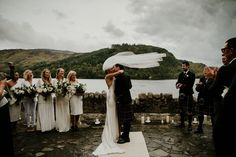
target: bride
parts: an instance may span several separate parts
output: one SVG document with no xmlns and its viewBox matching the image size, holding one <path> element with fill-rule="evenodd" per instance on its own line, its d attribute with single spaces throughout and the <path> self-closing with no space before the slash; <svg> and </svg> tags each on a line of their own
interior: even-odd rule
<svg viewBox="0 0 236 157">
<path fill-rule="evenodd" d="M 155 52 L 140 54 L 133 54 L 135 53 L 128 51 L 124 51 L 126 52 L 121 52 L 106 59 L 104 63 L 103 64 L 103 70 L 107 73 L 105 77 L 105 80 L 108 87 L 108 91 L 106 103 L 107 110 L 106 113 L 105 125 L 102 134 L 102 142 L 96 149 L 93 153 L 94 156 L 116 153 L 125 153 L 125 151 L 119 147 L 116 143 L 118 139 L 120 131 L 118 125 L 118 118 L 116 108 L 115 95 L 114 91 L 115 87 L 115 76 L 119 74 L 124 72 L 123 70 L 115 71 L 114 65 L 116 64 L 120 64 L 127 67 L 132 68 L 147 68 L 156 67 L 160 65 L 159 62 L 163 60 L 162 58 L 167 56 L 166 55 L 165 53 L 159 53 Z"/>
<path fill-rule="evenodd" d="M 106 69 L 106 73 L 105 80 L 108 87 L 108 91 L 106 103 L 106 110 L 107 108 L 106 114 L 105 125 L 102 134 L 102 142 L 96 149 L 93 153 L 95 156 L 108 154 L 115 153 L 124 153 L 124 150 L 120 149 L 116 143 L 118 139 L 119 135 L 118 120 L 116 108 L 115 98 L 114 91 L 115 86 L 114 85 L 115 76 L 121 73 L 123 73 L 123 70 L 120 70 L 116 72 L 115 73 L 114 68 L 112 68 L 107 70 Z"/>
</svg>

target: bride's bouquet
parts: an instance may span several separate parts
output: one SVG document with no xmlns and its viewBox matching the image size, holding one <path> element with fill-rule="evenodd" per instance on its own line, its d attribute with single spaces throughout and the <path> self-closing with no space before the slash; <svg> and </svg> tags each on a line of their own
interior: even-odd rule
<svg viewBox="0 0 236 157">
<path fill-rule="evenodd" d="M 47 97 L 47 96 L 51 95 L 50 94 L 55 92 L 55 87 L 50 84 L 43 84 L 41 87 L 37 88 L 37 93 L 38 93 L 44 96 L 46 101 Z"/>
</svg>

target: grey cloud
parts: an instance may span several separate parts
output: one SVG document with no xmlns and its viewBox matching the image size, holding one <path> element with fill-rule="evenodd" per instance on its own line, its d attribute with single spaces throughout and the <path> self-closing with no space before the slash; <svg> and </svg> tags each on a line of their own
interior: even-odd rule
<svg viewBox="0 0 236 157">
<path fill-rule="evenodd" d="M 135 31 L 141 35 L 146 35 L 155 43 L 160 44 L 169 42 L 169 45 L 175 45 L 174 52 L 173 53 L 182 58 L 188 58 L 191 60 L 198 59 L 198 61 L 206 60 L 206 55 L 210 56 L 206 64 L 221 64 L 219 56 L 214 54 L 219 53 L 219 49 L 226 39 L 232 37 L 233 33 L 236 32 L 236 28 L 235 11 L 236 1 L 232 0 L 223 1 L 219 0 L 195 1 L 183 0 L 176 2 L 174 0 L 154 1 L 150 1 L 132 0 L 130 5 L 131 9 L 130 11 L 136 16 L 135 20 L 136 26 Z"/>
<path fill-rule="evenodd" d="M 105 32 L 106 32 L 112 35 L 117 37 L 121 37 L 124 36 L 124 32 L 120 29 L 115 26 L 110 20 L 104 28 L 103 28 Z"/>
<path fill-rule="evenodd" d="M 57 19 L 66 19 L 67 17 L 67 15 L 60 11 L 55 9 L 53 9 L 53 13 L 55 14 Z"/>
<path fill-rule="evenodd" d="M 0 17 L 0 22 L 1 20 L 0 27 L 0 41 L 3 43 L 8 43 L 12 46 L 14 47 L 14 45 L 16 46 L 20 45 L 24 47 L 31 48 L 40 47 L 38 46 L 47 47 L 54 44 L 52 43 L 54 42 L 50 37 L 42 35 L 38 32 L 35 31 L 29 23 L 27 23 L 19 24 L 12 21 L 6 19 L 1 16 Z M 0 46 L 1 48 L 1 43 Z"/>
</svg>

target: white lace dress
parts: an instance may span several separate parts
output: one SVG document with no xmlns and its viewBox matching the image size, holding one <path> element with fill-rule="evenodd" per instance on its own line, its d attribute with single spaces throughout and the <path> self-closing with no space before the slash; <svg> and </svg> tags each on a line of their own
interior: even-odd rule
<svg viewBox="0 0 236 157">
<path fill-rule="evenodd" d="M 93 153 L 95 156 L 108 154 L 117 153 L 124 153 L 124 150 L 123 150 L 119 147 L 117 143 L 116 144 L 119 135 L 118 126 L 118 119 L 116 109 L 115 97 L 114 92 L 114 79 L 112 85 L 110 88 L 109 88 L 107 96 L 106 105 L 107 109 L 106 114 L 105 124 L 102 135 L 102 142 L 96 149 Z"/>
<path fill-rule="evenodd" d="M 77 94 L 71 96 L 69 101 L 70 105 L 70 114 L 73 115 L 79 115 L 83 114 L 83 96 L 79 95 L 75 95 Z M 74 82 L 70 84 L 74 85 L 79 85 L 79 83 L 77 82 Z"/>
<path fill-rule="evenodd" d="M 70 111 L 68 99 L 69 99 L 67 95 L 66 96 L 60 95 L 56 95 L 55 104 L 56 116 L 55 114 L 56 118 L 56 129 L 60 132 L 66 132 L 70 130 Z M 58 80 L 55 79 L 53 82 L 53 86 L 57 87 Z"/>
<path fill-rule="evenodd" d="M 30 127 L 30 126 L 33 127 L 36 125 L 36 107 L 37 105 L 35 101 L 34 102 L 34 98 L 32 98 L 24 96 L 21 102 L 23 103 L 25 118 L 27 126 Z M 28 86 L 30 86 L 30 82 L 28 81 L 23 80 L 22 82 L 22 86 L 30 87 Z"/>
<path fill-rule="evenodd" d="M 21 109 L 21 103 L 17 102 L 16 103 L 16 98 L 15 98 L 13 93 L 12 92 L 15 88 L 19 86 L 19 84 L 17 84 L 13 86 L 10 88 L 10 93 L 9 93 L 11 96 L 11 100 L 9 100 L 9 105 L 10 103 L 9 108 L 10 120 L 11 122 L 15 122 L 19 120 L 20 119 Z"/>
<path fill-rule="evenodd" d="M 53 96 L 49 95 L 45 98 L 42 94 L 38 94 L 38 102 L 37 119 L 37 130 L 41 130 L 42 132 L 49 131 L 55 128 L 55 121 L 54 106 L 53 102 L 52 97 Z M 43 81 L 41 80 L 39 80 L 36 86 L 37 87 L 41 87 L 43 85 Z"/>
</svg>

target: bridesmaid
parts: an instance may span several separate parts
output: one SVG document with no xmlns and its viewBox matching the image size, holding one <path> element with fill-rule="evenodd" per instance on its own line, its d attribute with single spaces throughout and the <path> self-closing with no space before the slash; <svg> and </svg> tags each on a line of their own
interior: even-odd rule
<svg viewBox="0 0 236 157">
<path fill-rule="evenodd" d="M 49 131 L 55 128 L 55 124 L 54 107 L 53 100 L 52 102 L 53 92 L 51 74 L 50 70 L 46 68 L 41 73 L 41 79 L 37 82 L 36 86 L 38 94 L 38 101 L 37 120 L 37 130 L 41 130 L 42 132 Z M 46 88 L 48 90 L 45 92 Z"/>
<path fill-rule="evenodd" d="M 58 68 L 57 71 L 56 75 L 56 79 L 54 80 L 53 81 L 53 86 L 57 89 L 61 91 L 61 93 L 56 93 L 55 103 L 56 117 L 56 130 L 58 130 L 60 132 L 66 132 L 70 130 L 70 112 L 68 99 L 68 95 L 65 95 L 64 91 L 66 80 L 64 77 L 64 69 L 62 68 Z"/>
<path fill-rule="evenodd" d="M 19 87 L 18 78 L 19 80 L 19 73 L 17 72 L 15 72 L 13 79 L 8 80 L 7 82 L 7 86 L 9 90 L 8 91 L 10 95 L 10 98 L 8 99 L 9 103 L 9 107 L 10 119 L 12 130 L 13 131 L 15 132 L 16 130 L 17 121 L 20 120 L 21 108 L 21 103 L 18 101 L 17 100 L 13 93 L 15 88 L 18 87 Z"/>
<path fill-rule="evenodd" d="M 24 109 L 25 118 L 27 126 L 27 132 L 34 131 L 36 126 L 36 106 L 35 95 L 31 97 L 32 96 L 27 96 L 25 95 L 22 100 L 23 105 Z M 36 85 L 34 84 L 33 83 L 33 75 L 32 71 L 28 69 L 24 71 L 23 76 L 24 80 L 22 82 L 21 86 L 24 87 L 34 89 L 32 88 Z"/>
<path fill-rule="evenodd" d="M 76 91 L 73 91 L 70 96 L 70 101 L 69 99 L 70 107 L 71 121 L 72 127 L 71 125 L 72 130 L 76 130 L 78 129 L 77 124 L 78 121 L 81 114 L 83 114 L 83 96 L 81 95 L 76 94 Z M 68 74 L 67 76 L 67 80 L 70 85 L 71 86 L 73 87 L 71 88 L 75 90 L 75 86 L 79 85 L 79 82 L 77 78 L 76 77 L 76 72 L 71 70 Z"/>
</svg>

